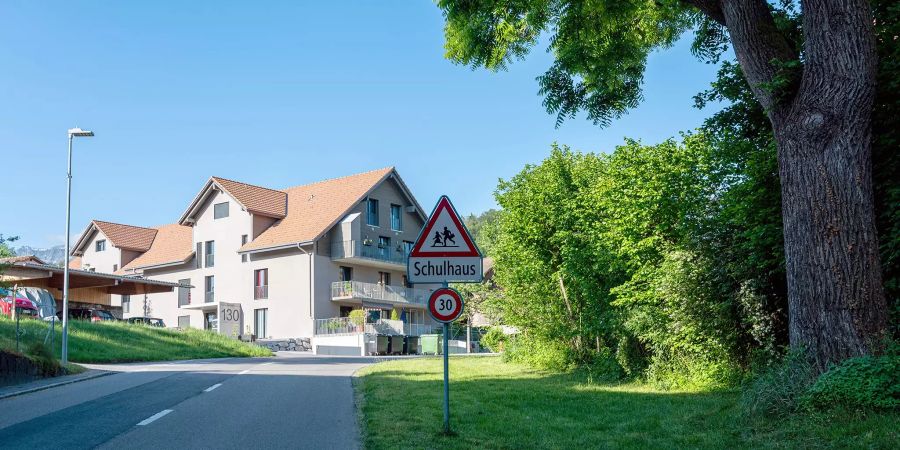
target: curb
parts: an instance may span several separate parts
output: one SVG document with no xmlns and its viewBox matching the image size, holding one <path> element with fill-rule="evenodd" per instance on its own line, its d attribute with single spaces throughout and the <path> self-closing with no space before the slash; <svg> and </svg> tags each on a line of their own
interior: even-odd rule
<svg viewBox="0 0 900 450">
<path fill-rule="evenodd" d="M 0 394 L 0 400 L 8 398 L 40 391 L 66 385 L 98 378 L 110 375 L 118 372 L 106 371 L 99 371 L 96 373 L 72 379 L 60 381 L 55 383 L 24 389 L 17 391 L 4 394 Z"/>
</svg>

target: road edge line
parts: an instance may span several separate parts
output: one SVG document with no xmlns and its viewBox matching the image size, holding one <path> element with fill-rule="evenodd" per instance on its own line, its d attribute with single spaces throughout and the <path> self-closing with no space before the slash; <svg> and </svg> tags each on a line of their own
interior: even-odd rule
<svg viewBox="0 0 900 450">
<path fill-rule="evenodd" d="M 101 372 L 87 376 L 58 382 L 46 385 L 0 395 L 0 400 L 41 391 L 53 388 L 90 380 L 118 373 L 113 371 L 101 371 Z"/>
</svg>

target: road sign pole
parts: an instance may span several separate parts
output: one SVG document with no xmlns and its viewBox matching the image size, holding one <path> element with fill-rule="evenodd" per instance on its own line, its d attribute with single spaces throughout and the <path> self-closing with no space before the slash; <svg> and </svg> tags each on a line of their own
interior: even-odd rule
<svg viewBox="0 0 900 450">
<path fill-rule="evenodd" d="M 444 359 L 443 357 L 444 373 L 444 430 L 445 434 L 450 434 L 450 421 L 449 398 L 449 349 L 450 327 L 450 323 L 444 323 L 443 328 L 444 338 L 443 347 Z"/>
</svg>

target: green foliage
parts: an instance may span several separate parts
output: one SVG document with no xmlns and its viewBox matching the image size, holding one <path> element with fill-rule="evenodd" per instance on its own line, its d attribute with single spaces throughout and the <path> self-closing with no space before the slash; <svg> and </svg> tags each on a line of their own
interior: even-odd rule
<svg viewBox="0 0 900 450">
<path fill-rule="evenodd" d="M 563 343 L 534 337 L 529 335 L 520 334 L 507 339 L 503 355 L 504 361 L 525 364 L 539 369 L 559 371 L 573 370 L 576 366 L 572 349 Z"/>
<path fill-rule="evenodd" d="M 364 325 L 366 318 L 366 314 L 364 310 L 360 309 L 353 309 L 349 314 L 350 322 L 359 327 L 360 326 Z"/>
<path fill-rule="evenodd" d="M 391 310 L 390 319 L 393 320 L 400 320 L 400 314 L 398 310 L 397 309 L 393 309 Z"/>
<path fill-rule="evenodd" d="M 27 348 L 27 354 L 41 369 L 43 376 L 55 376 L 59 374 L 61 367 L 59 362 L 54 355 L 50 348 L 46 346 L 43 342 L 37 341 L 29 344 Z"/>
<path fill-rule="evenodd" d="M 892 354 L 888 355 L 851 358 L 823 373 L 810 388 L 802 400 L 803 405 L 816 409 L 825 410 L 833 408 L 856 409 L 900 409 L 900 355 Z"/>
<path fill-rule="evenodd" d="M 555 58 L 553 65 L 538 79 L 545 106 L 549 112 L 556 114 L 558 124 L 584 110 L 591 121 L 605 125 L 637 105 L 641 99 L 641 85 L 648 55 L 652 51 L 670 46 L 696 19 L 693 11 L 677 1 L 623 1 L 505 0 L 474 1 L 460 0 L 437 0 L 445 16 L 446 57 L 457 63 L 494 70 L 505 69 L 510 62 L 524 57 L 543 32 L 552 32 L 548 50 Z"/>
<path fill-rule="evenodd" d="M 488 332 L 482 335 L 480 341 L 481 345 L 487 348 L 492 352 L 498 353 L 504 351 L 504 345 L 506 340 L 506 336 L 503 332 L 502 327 L 498 326 L 494 326 L 489 329 Z"/>
<path fill-rule="evenodd" d="M 809 360 L 802 351 L 791 351 L 780 362 L 773 364 L 768 367 L 745 387 L 742 397 L 741 405 L 746 417 L 752 418 L 773 417 L 783 417 L 798 411 L 801 406 L 801 402 L 809 387 L 815 382 L 816 372 Z"/>
<path fill-rule="evenodd" d="M 478 215 L 471 214 L 464 219 L 466 227 L 472 236 L 476 244 L 484 256 L 488 257 L 492 256 L 493 252 L 494 243 L 497 237 L 497 225 L 501 211 L 494 209 L 490 209 Z"/>
</svg>

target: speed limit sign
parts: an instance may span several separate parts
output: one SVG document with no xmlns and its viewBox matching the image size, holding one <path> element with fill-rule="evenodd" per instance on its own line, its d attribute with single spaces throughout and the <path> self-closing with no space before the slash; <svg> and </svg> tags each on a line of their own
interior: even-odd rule
<svg viewBox="0 0 900 450">
<path fill-rule="evenodd" d="M 447 323 L 455 321 L 461 314 L 463 310 L 463 301 L 459 292 L 451 288 L 441 288 L 434 291 L 430 296 L 428 305 L 431 316 L 438 322 Z"/>
</svg>

